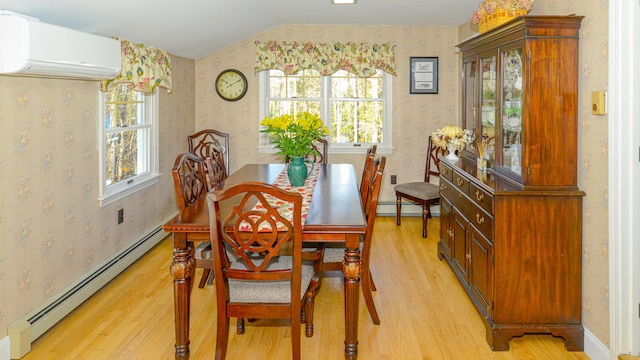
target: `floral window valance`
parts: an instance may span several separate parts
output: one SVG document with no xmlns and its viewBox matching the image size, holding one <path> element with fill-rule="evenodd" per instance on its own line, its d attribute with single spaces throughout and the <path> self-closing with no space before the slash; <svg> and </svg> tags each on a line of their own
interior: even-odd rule
<svg viewBox="0 0 640 360">
<path fill-rule="evenodd" d="M 395 44 L 388 43 L 378 44 L 357 43 L 351 42 L 343 43 L 339 42 L 333 43 L 303 42 L 286 42 L 270 41 L 263 43 L 256 41 L 256 55 L 255 72 L 274 69 L 281 70 L 287 75 L 291 75 L 301 70 L 312 69 L 319 71 L 322 76 L 330 75 L 339 70 L 346 70 L 358 76 L 366 77 L 374 75 L 377 68 L 396 76 L 395 51 Z"/>
<path fill-rule="evenodd" d="M 164 87 L 168 92 L 172 92 L 172 74 L 170 58 L 166 51 L 151 47 L 145 48 L 143 44 L 137 44 L 124 40 L 120 39 L 122 56 L 122 66 L 120 74 L 115 79 L 101 80 L 101 91 L 111 91 L 114 85 L 119 84 L 126 84 L 130 89 L 146 93 L 153 93 L 157 87 Z"/>
</svg>

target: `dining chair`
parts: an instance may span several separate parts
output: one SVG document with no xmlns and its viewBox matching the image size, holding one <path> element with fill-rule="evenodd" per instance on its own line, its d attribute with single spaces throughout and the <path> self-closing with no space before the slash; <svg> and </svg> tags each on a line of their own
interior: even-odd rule
<svg viewBox="0 0 640 360">
<path fill-rule="evenodd" d="M 404 198 L 422 206 L 422 220 L 423 226 L 422 237 L 427 238 L 427 220 L 432 217 L 430 209 L 431 206 L 439 204 L 440 199 L 439 186 L 435 184 L 430 183 L 431 176 L 440 176 L 440 156 L 443 155 L 445 150 L 440 147 L 433 145 L 431 136 L 429 136 L 428 142 L 426 162 L 424 177 L 424 181 L 418 182 L 412 182 L 399 184 L 394 187 L 396 195 L 396 221 L 398 226 L 401 225 L 401 213 L 402 199 Z"/>
<path fill-rule="evenodd" d="M 172 169 L 177 203 L 180 211 L 184 210 L 188 206 L 206 194 L 210 190 L 205 172 L 205 164 L 208 160 L 190 153 L 184 153 L 177 156 Z M 203 273 L 198 287 L 201 288 L 205 285 L 213 267 L 213 263 L 210 242 L 200 242 L 194 251 L 195 264 L 196 268 L 203 268 Z"/>
<path fill-rule="evenodd" d="M 211 158 L 216 162 L 221 163 L 224 169 L 223 179 L 229 174 L 229 134 L 212 129 L 205 129 L 187 137 L 188 141 L 188 151 L 196 155 L 206 158 Z"/>
<path fill-rule="evenodd" d="M 327 164 L 328 158 L 328 141 L 325 139 L 319 139 L 311 145 L 311 151 L 306 157 L 308 159 L 317 164 Z M 285 163 L 289 163 L 291 159 L 287 156 L 285 159 Z"/>
<path fill-rule="evenodd" d="M 254 182 L 247 182 L 210 192 L 207 196 L 210 219 L 211 242 L 213 249 L 214 270 L 217 306 L 217 333 L 215 359 L 224 359 L 227 351 L 230 318 L 249 319 L 281 318 L 290 319 L 293 359 L 300 359 L 300 329 L 302 320 L 312 328 L 314 295 L 320 281 L 321 248 L 316 253 L 315 262 L 303 260 L 302 245 L 302 197 L 299 193 L 286 191 L 269 184 Z M 291 209 L 290 218 L 280 209 Z"/>
<path fill-rule="evenodd" d="M 367 224 L 366 231 L 360 244 L 361 257 L 362 261 L 361 278 L 363 293 L 368 310 L 374 324 L 379 325 L 380 323 L 379 317 L 373 301 L 372 291 L 376 291 L 371 274 L 370 267 L 370 261 L 371 245 L 373 237 L 373 232 L 376 216 L 376 209 L 386 161 L 386 157 L 382 156 L 374 159 L 371 164 L 371 178 L 369 182 L 366 186 L 368 187 L 367 196 L 363 204 L 363 208 Z M 329 271 L 342 270 L 345 248 L 344 246 L 338 246 L 326 245 L 324 249 L 322 272 Z"/>
<path fill-rule="evenodd" d="M 366 154 L 365 161 L 363 168 L 359 190 L 360 189 L 361 201 L 364 207 L 364 205 L 369 187 L 369 184 L 372 173 L 371 172 L 371 166 L 375 157 L 377 149 L 377 145 L 373 144 L 367 150 Z"/>
</svg>

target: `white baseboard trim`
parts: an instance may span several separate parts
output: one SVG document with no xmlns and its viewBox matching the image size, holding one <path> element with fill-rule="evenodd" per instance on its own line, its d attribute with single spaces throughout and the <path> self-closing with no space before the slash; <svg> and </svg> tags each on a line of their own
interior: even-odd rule
<svg viewBox="0 0 640 360">
<path fill-rule="evenodd" d="M 379 202 L 377 208 L 376 214 L 379 216 L 396 216 L 396 205 L 395 201 L 391 202 L 387 201 L 385 202 Z M 402 201 L 402 216 L 421 216 L 422 212 L 422 207 L 411 202 L 406 202 Z M 430 208 L 432 216 L 439 216 L 440 207 L 437 205 Z"/>
<path fill-rule="evenodd" d="M 0 339 L 0 360 L 10 360 L 10 340 L 9 336 L 7 336 L 2 339 Z"/>
<path fill-rule="evenodd" d="M 8 328 L 10 349 L 9 355 L 11 359 L 20 359 L 31 350 L 31 343 L 62 319 L 119 274 L 140 258 L 169 234 L 162 230 L 162 225 L 175 216 L 175 214 L 166 219 L 149 233 L 111 257 L 78 280 L 28 314 L 12 323 Z M 0 360 L 4 360 L 2 356 L 0 352 Z"/>
<path fill-rule="evenodd" d="M 607 360 L 618 359 L 616 354 L 612 359 L 608 348 L 595 336 L 584 326 L 584 352 L 593 360 Z"/>
</svg>

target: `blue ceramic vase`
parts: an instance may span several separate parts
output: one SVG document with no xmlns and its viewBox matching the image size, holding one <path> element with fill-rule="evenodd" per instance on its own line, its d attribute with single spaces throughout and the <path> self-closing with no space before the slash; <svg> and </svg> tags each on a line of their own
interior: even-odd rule
<svg viewBox="0 0 640 360">
<path fill-rule="evenodd" d="M 313 169 L 313 164 L 310 160 L 303 157 L 292 157 L 290 162 L 288 166 L 287 172 L 291 185 L 297 187 L 303 186 L 305 181 L 309 174 Z M 309 170 L 306 163 L 311 163 L 311 170 Z"/>
</svg>

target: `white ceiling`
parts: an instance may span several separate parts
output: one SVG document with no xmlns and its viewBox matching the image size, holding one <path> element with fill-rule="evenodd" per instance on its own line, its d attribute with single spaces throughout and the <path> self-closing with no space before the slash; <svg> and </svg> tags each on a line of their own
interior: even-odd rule
<svg viewBox="0 0 640 360">
<path fill-rule="evenodd" d="M 0 10 L 8 10 L 37 18 L 45 22 L 105 36 L 115 36 L 135 42 L 163 49 L 177 56 L 196 59 L 277 26 L 287 24 L 318 24 L 452 26 L 457 26 L 469 20 L 471 13 L 475 11 L 480 0 L 358 0 L 357 5 L 332 5 L 328 0 L 101 0 L 0 0 Z"/>
</svg>

